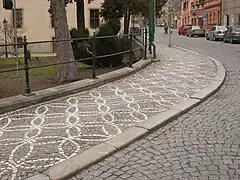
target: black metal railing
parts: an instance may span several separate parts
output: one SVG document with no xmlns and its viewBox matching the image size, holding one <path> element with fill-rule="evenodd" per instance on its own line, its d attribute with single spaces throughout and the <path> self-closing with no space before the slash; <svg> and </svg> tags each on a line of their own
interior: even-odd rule
<svg viewBox="0 0 240 180">
<path fill-rule="evenodd" d="M 147 28 L 145 28 L 140 30 L 140 32 L 136 33 L 132 32 L 132 30 L 130 34 L 126 34 L 122 35 L 121 36 L 130 40 L 130 47 L 129 49 L 118 52 L 100 55 L 97 55 L 96 44 L 97 40 L 104 39 L 115 38 L 119 38 L 120 36 L 120 35 L 107 36 L 96 36 L 95 33 L 92 37 L 82 38 L 76 38 L 68 40 L 41 41 L 29 42 L 28 43 L 27 38 L 28 37 L 24 36 L 23 41 L 23 43 L 9 44 L 0 44 L 0 47 L 8 47 L 23 46 L 23 64 L 24 62 L 23 67 L 15 68 L 10 68 L 0 70 L 0 73 L 4 73 L 18 71 L 24 71 L 25 81 L 25 95 L 28 96 L 31 94 L 30 81 L 30 76 L 29 72 L 31 69 L 44 68 L 44 67 L 57 66 L 64 64 L 80 62 L 83 63 L 87 61 L 91 61 L 92 66 L 92 73 L 91 77 L 95 79 L 97 77 L 96 68 L 97 68 L 96 64 L 97 60 L 103 58 L 112 57 L 120 55 L 129 54 L 129 61 L 128 65 L 131 69 L 133 63 L 134 53 L 136 51 L 141 49 L 144 53 L 142 58 L 147 59 L 148 43 L 148 33 Z M 68 42 L 72 43 L 76 41 L 87 42 L 87 41 L 91 42 L 91 49 L 89 57 L 81 58 L 74 61 L 73 61 L 50 63 L 39 65 L 29 66 L 29 49 L 28 51 L 29 46 L 34 45 L 38 45 L 48 43 L 59 43 Z M 138 45 L 139 46 L 135 47 L 134 46 L 135 41 Z"/>
</svg>

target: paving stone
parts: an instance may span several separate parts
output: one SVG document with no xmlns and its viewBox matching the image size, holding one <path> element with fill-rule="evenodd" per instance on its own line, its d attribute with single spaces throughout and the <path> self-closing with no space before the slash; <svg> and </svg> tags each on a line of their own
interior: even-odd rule
<svg viewBox="0 0 240 180">
<path fill-rule="evenodd" d="M 97 170 L 91 173 L 92 176 L 96 176 L 96 177 L 100 176 L 103 172 L 99 170 Z"/>
<path fill-rule="evenodd" d="M 221 175 L 220 178 L 220 180 L 228 180 L 229 178 L 229 176 L 225 176 Z"/>
<path fill-rule="evenodd" d="M 112 175 L 107 172 L 106 172 L 102 174 L 101 173 L 100 177 L 106 179 Z"/>
<path fill-rule="evenodd" d="M 219 178 L 219 176 L 215 175 L 209 175 L 209 179 L 212 180 L 218 180 Z"/>
<path fill-rule="evenodd" d="M 114 180 L 118 177 L 115 175 L 110 175 L 112 176 L 108 177 L 108 180 Z"/>
</svg>

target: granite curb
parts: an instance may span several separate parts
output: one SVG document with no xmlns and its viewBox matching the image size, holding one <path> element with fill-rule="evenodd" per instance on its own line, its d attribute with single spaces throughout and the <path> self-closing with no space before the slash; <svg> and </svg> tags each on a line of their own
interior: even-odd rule
<svg viewBox="0 0 240 180">
<path fill-rule="evenodd" d="M 33 92 L 34 95 L 30 96 L 19 95 L 1 99 L 0 104 L 0 114 L 26 107 L 28 106 L 55 99 L 65 96 L 77 93 L 98 87 L 107 83 L 109 83 L 115 81 L 133 74 L 149 65 L 153 62 L 153 59 L 144 60 L 142 59 L 132 65 L 132 68 L 127 67 L 107 73 L 98 76 L 97 79 L 86 79 L 66 84 L 57 86 L 50 88 Z"/>
<path fill-rule="evenodd" d="M 171 108 L 170 110 L 162 112 L 150 118 L 146 121 L 142 122 L 110 140 L 83 152 L 60 163 L 50 168 L 42 174 L 39 174 L 33 177 L 26 179 L 29 180 L 61 180 L 66 179 L 77 173 L 102 160 L 114 153 L 134 142 L 158 128 L 162 127 L 171 121 L 180 116 L 192 108 L 196 106 L 218 90 L 221 86 L 224 81 L 225 77 L 225 70 L 223 66 L 220 62 L 213 58 L 208 57 L 216 64 L 217 69 L 217 73 L 215 77 L 207 87 L 201 90 L 187 100 L 176 105 Z M 190 51 L 185 49 L 181 48 L 183 50 Z"/>
</svg>

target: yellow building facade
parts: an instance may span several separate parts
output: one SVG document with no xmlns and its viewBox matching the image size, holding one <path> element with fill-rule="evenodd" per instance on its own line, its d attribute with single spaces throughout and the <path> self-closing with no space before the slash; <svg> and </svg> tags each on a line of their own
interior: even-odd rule
<svg viewBox="0 0 240 180">
<path fill-rule="evenodd" d="M 23 37 L 25 34 L 29 42 L 30 41 L 50 41 L 54 39 L 54 29 L 52 26 L 52 21 L 49 13 L 48 12 L 49 6 L 49 2 L 46 0 L 16 0 L 17 11 L 18 37 Z M 97 0 L 91 1 L 85 0 L 85 20 L 86 26 L 92 33 L 95 29 L 91 28 L 91 16 L 95 10 L 96 13 L 101 8 L 101 4 L 104 0 Z M 76 10 L 76 4 L 75 3 L 67 5 L 67 9 L 67 13 L 68 23 L 70 29 L 75 27 L 77 27 Z M 42 44 L 34 45 L 29 46 L 31 52 L 44 53 L 50 53 L 54 52 L 54 45 L 51 43 Z M 13 15 L 12 10 L 6 10 L 2 8 L 3 0 L 0 0 L 0 20 L 1 26 L 4 18 L 9 22 L 7 23 L 12 23 Z M 98 19 L 100 24 L 102 22 L 97 14 L 98 18 L 95 16 L 95 23 Z M 18 50 L 22 52 L 22 49 Z M 0 38 L 3 39 L 3 37 Z"/>
</svg>

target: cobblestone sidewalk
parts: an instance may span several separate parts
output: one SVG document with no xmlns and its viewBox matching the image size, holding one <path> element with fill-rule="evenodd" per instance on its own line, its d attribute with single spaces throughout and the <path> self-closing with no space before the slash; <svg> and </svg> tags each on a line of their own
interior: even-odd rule
<svg viewBox="0 0 240 180">
<path fill-rule="evenodd" d="M 214 57 L 220 61 L 224 66 L 226 70 L 226 78 L 223 85 L 218 92 L 199 105 L 194 108 L 184 115 L 158 130 L 143 139 L 136 142 L 101 162 L 85 170 L 86 171 L 76 175 L 72 180 L 80 179 L 83 180 L 121 180 L 125 179 L 132 180 L 211 180 L 240 180 L 240 174 L 240 105 L 240 63 L 239 65 L 240 54 L 239 50 L 240 44 L 224 44 L 220 42 L 207 41 L 201 38 L 191 39 L 173 34 L 173 43 L 179 46 L 204 54 Z M 163 40 L 163 43 L 168 44 L 168 37 L 163 35 L 162 31 L 159 31 L 155 38 Z"/>
<path fill-rule="evenodd" d="M 155 63 L 143 70 L 129 77 L 91 90 L 49 102 L 30 107 L 9 113 L 0 115 L 0 179 L 21 179 L 33 176 L 33 175 L 69 158 L 93 146 L 103 142 L 123 132 L 128 128 L 160 112 L 167 110 L 172 106 L 187 99 L 191 95 L 208 85 L 211 80 L 215 77 L 216 73 L 215 65 L 210 59 L 173 48 L 169 48 L 163 45 L 158 45 L 158 51 L 161 61 Z M 121 156 L 124 151 L 117 154 L 120 159 L 113 157 L 104 162 L 110 162 L 116 165 L 115 160 L 126 160 L 130 158 L 129 164 L 134 159 L 139 162 L 144 162 L 149 165 L 147 159 L 136 158 L 142 154 L 138 152 L 134 155 L 128 155 L 126 151 L 126 157 Z M 104 177 L 103 170 L 96 170 L 93 177 Z M 145 152 L 144 147 L 134 145 L 130 148 Z M 149 152 L 149 158 L 160 152 L 153 148 L 154 153 Z M 145 145 L 150 145 L 149 140 L 143 140 Z M 161 168 L 156 166 L 144 166 L 148 168 Z M 122 171 L 115 171 L 125 175 L 126 169 Z M 105 171 L 111 167 L 107 165 L 105 166 Z M 152 134 L 151 139 L 157 138 Z M 93 169 L 98 169 L 98 164 Z M 163 142 L 159 143 L 162 147 Z M 154 162 L 158 162 L 157 158 Z"/>
</svg>

